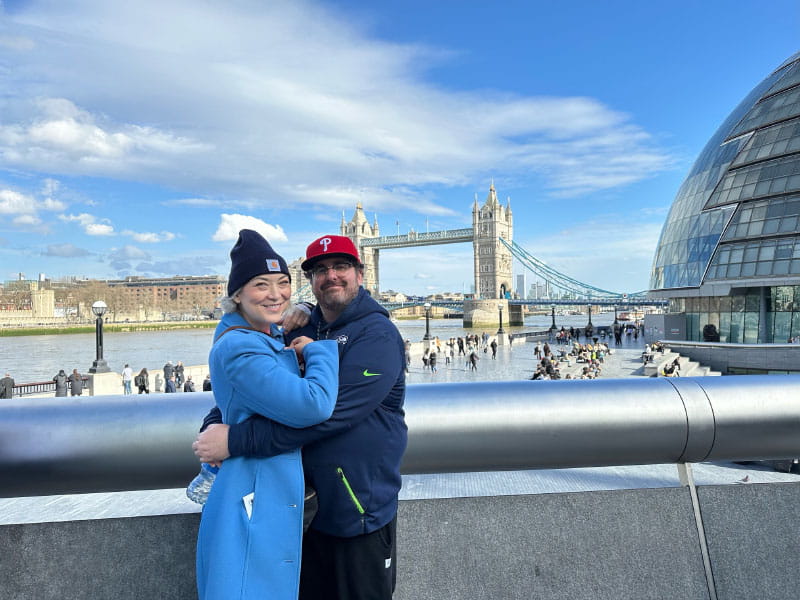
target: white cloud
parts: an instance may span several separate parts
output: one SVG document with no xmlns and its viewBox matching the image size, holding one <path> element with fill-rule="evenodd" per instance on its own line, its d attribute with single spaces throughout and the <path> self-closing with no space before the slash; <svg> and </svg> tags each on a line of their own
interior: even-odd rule
<svg viewBox="0 0 800 600">
<path fill-rule="evenodd" d="M 113 226 L 107 224 L 101 223 L 93 223 L 85 225 L 84 229 L 87 235 L 96 236 L 107 236 L 114 235 L 114 231 Z"/>
<path fill-rule="evenodd" d="M 163 231 L 159 233 L 151 232 L 136 232 L 129 230 L 125 230 L 121 232 L 124 235 L 132 237 L 136 241 L 140 243 L 155 243 L 174 240 L 176 236 L 173 232 Z"/>
<path fill-rule="evenodd" d="M 220 223 L 216 231 L 212 237 L 212 241 L 232 241 L 237 240 L 240 229 L 251 229 L 259 233 L 272 243 L 280 241 L 287 241 L 288 239 L 281 226 L 269 224 L 260 219 L 250 216 L 238 214 L 220 214 Z"/>
<path fill-rule="evenodd" d="M 83 229 L 86 234 L 92 236 L 110 236 L 115 234 L 114 228 L 107 219 L 98 220 L 95 216 L 87 213 L 82 213 L 78 215 L 59 215 L 59 219 L 66 222 L 77 222 Z"/>
<path fill-rule="evenodd" d="M 8 15 L 6 26 L 11 37 L 30 40 L 31 52 L 12 50 L 16 68 L 0 82 L 0 155 L 5 164 L 21 169 L 132 179 L 146 183 L 169 184 L 199 195 L 225 198 L 229 205 L 323 205 L 343 207 L 365 197 L 376 210 L 409 205 L 422 214 L 448 214 L 449 210 L 431 198 L 420 198 L 414 190 L 421 185 L 456 186 L 486 179 L 485 170 L 501 164 L 506 176 L 520 180 L 542 178 L 552 194 L 572 196 L 630 184 L 670 167 L 672 157 L 627 115 L 588 97 L 522 97 L 496 93 L 454 91 L 434 86 L 424 79 L 428 64 L 446 59 L 450 49 L 382 42 L 331 9 L 303 0 L 258 3 L 236 0 L 222 4 L 177 0 L 167 3 L 146 0 L 130 5 L 93 0 L 66 3 L 53 0 L 34 0 Z M 50 78 L 31 78 L 29 74 L 45 71 Z M 149 90 L 147 103 L 141 101 L 142 90 Z"/>
<path fill-rule="evenodd" d="M 23 227 L 28 226 L 35 226 L 41 224 L 41 219 L 35 215 L 28 214 L 24 214 L 17 217 L 13 219 L 14 225 Z"/>
<path fill-rule="evenodd" d="M 48 245 L 46 250 L 42 254 L 46 256 L 70 258 L 81 257 L 87 256 L 90 254 L 86 249 L 80 248 L 70 243 L 64 243 L 62 244 L 56 244 Z"/>
<path fill-rule="evenodd" d="M 4 189 L 0 189 L 0 214 L 7 214 L 11 215 L 18 214 L 31 214 L 35 212 L 35 200 L 31 197 L 12 190 Z"/>
</svg>

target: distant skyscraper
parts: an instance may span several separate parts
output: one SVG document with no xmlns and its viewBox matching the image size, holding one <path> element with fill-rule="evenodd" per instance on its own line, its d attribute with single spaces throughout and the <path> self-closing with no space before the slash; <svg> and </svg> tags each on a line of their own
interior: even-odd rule
<svg viewBox="0 0 800 600">
<path fill-rule="evenodd" d="M 516 291 L 521 299 L 527 299 L 526 273 L 517 274 L 516 279 Z"/>
</svg>

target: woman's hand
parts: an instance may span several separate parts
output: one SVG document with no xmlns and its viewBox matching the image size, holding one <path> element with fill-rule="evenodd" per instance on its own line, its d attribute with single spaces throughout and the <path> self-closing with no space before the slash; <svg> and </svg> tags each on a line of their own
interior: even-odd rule
<svg viewBox="0 0 800 600">
<path fill-rule="evenodd" d="M 290 348 L 294 349 L 297 355 L 297 358 L 300 364 L 304 364 L 303 350 L 308 344 L 313 342 L 314 340 L 307 336 L 299 336 L 292 340 L 289 346 Z"/>
</svg>

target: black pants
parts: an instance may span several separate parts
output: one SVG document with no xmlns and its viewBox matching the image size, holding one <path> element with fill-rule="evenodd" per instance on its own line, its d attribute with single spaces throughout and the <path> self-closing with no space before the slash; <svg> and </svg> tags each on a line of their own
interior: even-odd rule
<svg viewBox="0 0 800 600">
<path fill-rule="evenodd" d="M 384 527 L 369 534 L 348 538 L 331 536 L 309 529 L 304 535 L 299 600 L 391 600 L 396 581 L 396 517 Z"/>
</svg>

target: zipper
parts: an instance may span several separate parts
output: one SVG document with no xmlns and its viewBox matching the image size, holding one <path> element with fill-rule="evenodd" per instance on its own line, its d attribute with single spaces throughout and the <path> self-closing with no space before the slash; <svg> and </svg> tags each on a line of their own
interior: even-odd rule
<svg viewBox="0 0 800 600">
<path fill-rule="evenodd" d="M 354 492 L 347 479 L 341 467 L 337 467 L 337 472 L 345 487 L 347 492 L 358 511 L 360 515 L 364 515 L 365 511 Z"/>
</svg>

